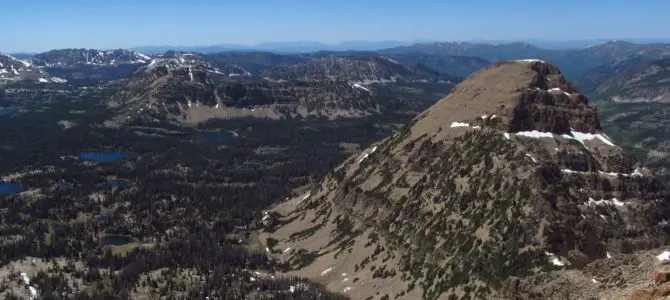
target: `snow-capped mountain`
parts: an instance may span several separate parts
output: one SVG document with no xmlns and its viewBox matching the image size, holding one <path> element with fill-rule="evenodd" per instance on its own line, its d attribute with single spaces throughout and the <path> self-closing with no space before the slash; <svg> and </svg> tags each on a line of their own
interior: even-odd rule
<svg viewBox="0 0 670 300">
<path fill-rule="evenodd" d="M 64 79 L 51 76 L 46 71 L 41 70 L 31 63 L 23 60 L 20 60 L 12 56 L 5 54 L 0 54 L 0 83 L 5 83 L 21 81 L 33 81 L 43 83 L 61 83 L 68 82 Z"/>
<path fill-rule="evenodd" d="M 36 55 L 31 59 L 33 64 L 39 67 L 70 67 L 82 65 L 105 66 L 112 66 L 126 64 L 146 64 L 151 61 L 151 57 L 131 50 L 119 49 L 105 51 L 93 49 L 59 49 L 45 52 Z"/>
</svg>

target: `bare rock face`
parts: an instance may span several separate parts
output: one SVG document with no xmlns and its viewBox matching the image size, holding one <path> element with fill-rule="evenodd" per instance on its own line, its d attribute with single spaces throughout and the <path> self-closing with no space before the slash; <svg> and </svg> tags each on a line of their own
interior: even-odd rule
<svg viewBox="0 0 670 300">
<path fill-rule="evenodd" d="M 346 261 L 353 260 L 360 243 L 377 246 L 380 250 L 346 273 L 362 274 L 383 268 L 398 287 L 391 296 L 428 299 L 508 297 L 514 299 L 544 299 L 541 293 L 525 287 L 533 284 L 524 278 L 534 278 L 540 282 L 550 280 L 548 271 L 583 267 L 596 260 L 665 245 L 670 242 L 666 219 L 670 214 L 670 195 L 666 187 L 602 132 L 595 107 L 569 83 L 553 65 L 536 59 L 497 63 L 472 75 L 454 88 L 452 93 L 421 114 L 408 126 L 346 161 L 292 209 L 284 209 L 286 228 L 312 228 L 307 238 L 295 239 L 305 233 L 280 228 L 273 236 L 281 247 L 309 249 L 312 260 L 347 268 Z M 344 219 L 351 220 L 350 233 L 376 232 L 380 237 L 371 242 L 354 236 L 345 243 L 328 242 L 337 231 L 323 231 L 331 224 L 338 224 Z M 365 298 L 379 292 L 380 283 L 373 277 L 350 287 L 359 291 L 356 297 Z M 309 277 L 311 267 L 301 264 L 292 266 L 292 271 Z M 566 280 L 555 288 L 560 291 L 576 283 Z M 327 256 L 330 251 L 338 253 L 335 258 Z M 328 287 L 341 287 L 326 281 Z"/>
</svg>

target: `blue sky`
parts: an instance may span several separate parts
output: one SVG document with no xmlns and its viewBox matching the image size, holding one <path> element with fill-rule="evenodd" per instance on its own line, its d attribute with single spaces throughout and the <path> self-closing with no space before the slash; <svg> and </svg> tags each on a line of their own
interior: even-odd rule
<svg viewBox="0 0 670 300">
<path fill-rule="evenodd" d="M 148 45 L 207 45 L 225 43 L 252 44 L 276 41 L 310 40 L 331 43 L 350 40 L 396 40 L 407 41 L 425 39 L 445 41 L 483 39 L 515 40 L 529 38 L 556 40 L 571 40 L 601 38 L 670 38 L 670 18 L 665 17 L 670 10 L 670 0 L 644 0 L 632 1 L 610 0 L 565 0 L 561 1 L 491 0 L 299 0 L 89 0 L 9 0 L 2 7 L 3 32 L 0 38 L 0 52 L 38 51 L 67 47 L 112 48 Z"/>
</svg>

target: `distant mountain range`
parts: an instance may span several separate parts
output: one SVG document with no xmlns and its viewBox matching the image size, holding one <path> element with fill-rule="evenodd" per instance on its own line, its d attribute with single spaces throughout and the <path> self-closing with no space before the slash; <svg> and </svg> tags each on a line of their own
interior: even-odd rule
<svg viewBox="0 0 670 300">
<path fill-rule="evenodd" d="M 335 44 L 329 44 L 313 41 L 275 42 L 271 42 L 254 45 L 230 44 L 222 44 L 198 46 L 176 46 L 172 45 L 152 46 L 142 46 L 131 49 L 139 52 L 151 54 L 156 53 L 162 53 L 169 50 L 206 53 L 210 53 L 230 51 L 266 51 L 280 53 L 301 53 L 321 51 L 345 51 L 349 50 L 364 51 L 371 51 L 405 45 L 409 45 L 421 42 L 428 42 L 424 40 L 410 41 L 412 42 L 392 41 L 348 41 Z"/>
<path fill-rule="evenodd" d="M 209 45 L 189 46 L 167 45 L 159 45 L 139 46 L 130 49 L 140 52 L 149 54 L 160 53 L 171 50 L 206 53 L 210 53 L 230 51 L 266 51 L 280 53 L 303 53 L 321 51 L 345 51 L 349 50 L 360 51 L 372 51 L 403 46 L 408 46 L 416 44 L 434 43 L 437 41 L 425 40 L 403 41 L 390 40 L 384 41 L 348 41 L 332 44 L 328 44 L 315 41 L 270 42 L 252 45 L 226 43 Z M 498 45 L 502 44 L 523 43 L 531 44 L 542 49 L 553 50 L 581 49 L 596 45 L 613 41 L 626 41 L 639 44 L 654 43 L 670 43 L 670 38 L 659 38 L 657 39 L 599 39 L 565 40 L 524 39 L 514 40 L 496 40 L 474 39 L 460 42 L 465 43 Z M 14 56 L 19 57 L 21 53 Z"/>
</svg>

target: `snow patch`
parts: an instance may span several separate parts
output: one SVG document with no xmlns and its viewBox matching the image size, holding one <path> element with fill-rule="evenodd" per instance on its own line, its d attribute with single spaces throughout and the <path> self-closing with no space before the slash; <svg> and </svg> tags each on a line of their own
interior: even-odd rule
<svg viewBox="0 0 670 300">
<path fill-rule="evenodd" d="M 138 52 L 135 53 L 135 54 L 142 59 L 146 60 L 150 60 L 151 58 L 148 56 Z"/>
<path fill-rule="evenodd" d="M 302 202 L 310 197 L 311 193 L 312 192 L 308 192 L 298 201 L 301 202 Z"/>
<path fill-rule="evenodd" d="M 657 260 L 662 261 L 670 261 L 670 252 L 668 251 L 664 251 L 664 252 L 657 256 L 656 257 Z"/>
<path fill-rule="evenodd" d="M 551 263 L 557 266 L 564 266 L 564 264 L 560 259 L 555 257 L 555 258 L 552 259 Z"/>
<path fill-rule="evenodd" d="M 633 173 L 624 173 L 608 172 L 598 171 L 597 174 L 602 175 L 617 177 L 619 176 L 626 177 L 634 177 L 645 176 L 638 170 L 640 169 L 636 169 Z M 596 174 L 596 172 L 574 171 L 576 170 L 566 169 L 562 169 L 561 172 L 571 174 L 583 174 L 587 175 L 592 174 Z"/>
<path fill-rule="evenodd" d="M 604 199 L 595 201 L 593 198 L 589 198 L 589 201 L 585 203 L 587 204 L 585 205 L 590 206 L 594 205 L 597 206 L 602 205 L 606 205 L 622 207 L 630 202 L 622 202 L 615 198 L 613 198 L 610 200 Z"/>
<path fill-rule="evenodd" d="M 608 252 L 606 252 L 606 257 L 609 258 L 607 259 L 612 258 L 611 254 Z"/>
<path fill-rule="evenodd" d="M 324 276 L 331 272 L 333 269 L 333 267 L 330 267 L 324 270 L 320 273 L 322 277 L 323 276 Z"/>
<path fill-rule="evenodd" d="M 572 130 L 570 134 L 563 134 L 561 135 L 563 138 L 576 140 L 584 144 L 584 141 L 589 140 L 598 139 L 604 143 L 610 146 L 616 146 L 611 140 L 602 134 L 595 134 L 573 131 Z M 527 137 L 536 138 L 552 138 L 554 135 L 550 132 L 542 132 L 535 130 L 530 131 L 522 131 L 514 133 L 514 134 Z"/>
<path fill-rule="evenodd" d="M 21 273 L 21 277 L 25 284 L 28 285 L 30 284 L 30 280 L 27 274 L 28 273 Z"/>
<path fill-rule="evenodd" d="M 571 96 L 571 94 L 559 88 L 553 88 L 548 91 L 550 92 L 561 92 L 565 95 L 567 96 Z"/>
<path fill-rule="evenodd" d="M 283 252 L 284 254 L 290 251 L 291 249 L 291 247 L 286 248 Z"/>
<path fill-rule="evenodd" d="M 31 295 L 31 299 L 35 299 L 37 296 L 37 292 L 36 288 L 35 288 L 31 286 L 28 287 L 28 288 Z"/>
<path fill-rule="evenodd" d="M 539 62 L 544 63 L 544 61 L 539 59 L 521 59 L 519 60 L 515 60 L 518 62 Z"/>
<path fill-rule="evenodd" d="M 553 265 L 560 266 L 564 266 L 565 264 L 560 258 L 560 257 L 550 252 L 546 251 L 545 250 L 545 255 L 549 256 L 551 260 L 550 261 Z"/>
<path fill-rule="evenodd" d="M 615 146 L 615 144 L 607 138 L 601 134 L 582 133 L 582 132 L 571 131 L 571 134 L 564 134 L 561 136 L 567 139 L 573 139 L 578 141 L 584 144 L 584 141 L 589 140 L 598 139 L 602 141 L 604 143 L 610 146 Z"/>
<path fill-rule="evenodd" d="M 505 138 L 509 140 L 510 138 L 510 137 L 509 133 L 505 132 L 504 135 Z"/>
<path fill-rule="evenodd" d="M 532 155 L 528 154 L 525 155 L 532 159 L 533 162 L 537 163 L 537 161 Z"/>
<path fill-rule="evenodd" d="M 553 133 L 549 132 L 542 132 L 535 130 L 531 131 L 521 131 L 514 134 L 518 135 L 532 138 L 551 138 L 553 137 Z"/>
<path fill-rule="evenodd" d="M 386 58 L 386 60 L 389 60 L 387 61 L 397 64 L 401 64 L 396 61 L 390 58 Z"/>
<path fill-rule="evenodd" d="M 370 92 L 370 90 L 362 85 L 358 83 L 353 83 L 352 86 L 357 88 L 362 89 L 366 91 Z"/>
<path fill-rule="evenodd" d="M 450 126 L 451 128 L 460 127 L 469 127 L 471 126 L 467 123 L 459 122 L 452 122 L 451 126 Z"/>
<path fill-rule="evenodd" d="M 343 290 L 344 294 L 345 293 L 351 290 L 353 288 L 349 287 L 345 287 Z"/>
<path fill-rule="evenodd" d="M 367 158 L 368 158 L 369 155 L 373 153 L 377 150 L 378 146 L 374 145 L 370 150 L 365 150 L 358 159 L 357 163 L 360 163 Z"/>
</svg>

